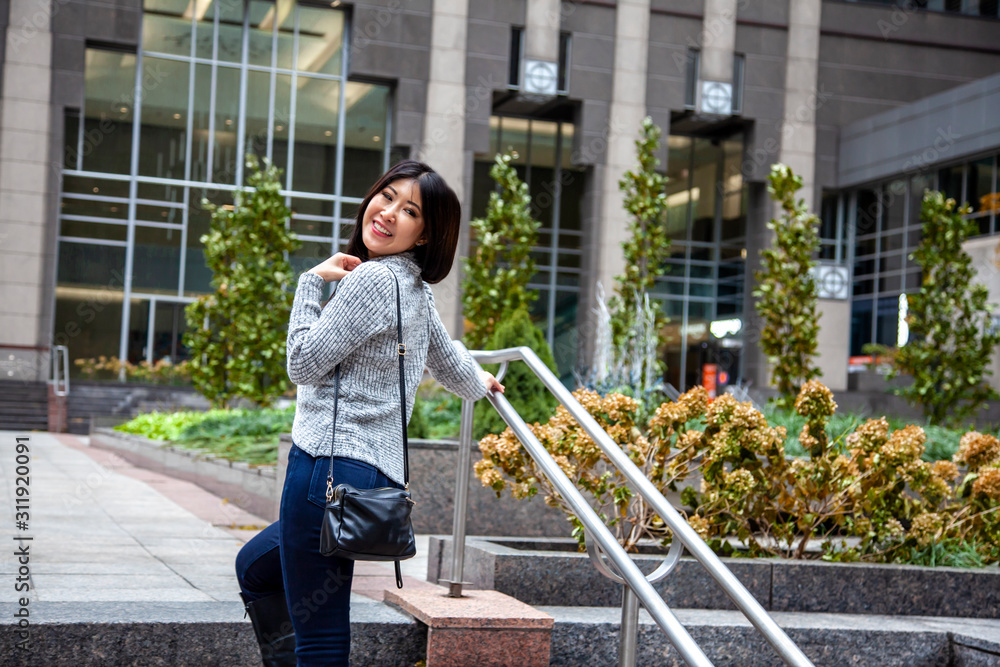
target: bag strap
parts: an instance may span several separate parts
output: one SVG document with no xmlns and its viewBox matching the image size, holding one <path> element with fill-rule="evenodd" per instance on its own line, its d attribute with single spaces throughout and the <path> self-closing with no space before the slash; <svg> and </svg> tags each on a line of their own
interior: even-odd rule
<svg viewBox="0 0 1000 667">
<path fill-rule="evenodd" d="M 390 269 L 395 285 L 396 296 L 397 334 L 397 353 L 399 365 L 400 406 L 402 430 L 404 475 L 404 487 L 408 489 L 409 478 L 408 459 L 408 446 L 406 416 L 404 359 L 406 348 L 402 340 L 401 310 L 399 281 Z M 327 501 L 332 500 L 333 490 L 333 458 L 332 454 L 335 437 L 339 398 L 340 364 L 336 365 L 334 372 L 335 395 L 331 439 L 331 459 L 327 482 Z"/>
</svg>

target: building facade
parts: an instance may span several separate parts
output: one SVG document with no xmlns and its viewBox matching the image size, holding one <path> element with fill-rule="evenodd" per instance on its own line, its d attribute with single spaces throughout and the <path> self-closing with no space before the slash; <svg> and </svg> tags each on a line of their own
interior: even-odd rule
<svg viewBox="0 0 1000 667">
<path fill-rule="evenodd" d="M 624 267 L 620 245 L 628 231 L 618 180 L 632 165 L 640 121 L 649 114 L 664 132 L 660 161 L 666 175 L 671 256 L 655 292 L 668 317 L 667 380 L 680 389 L 701 383 L 710 368 L 720 383 L 767 381 L 751 294 L 759 250 L 769 243 L 766 176 L 773 162 L 787 162 L 804 178 L 803 198 L 822 216 L 820 366 L 831 389 L 847 389 L 849 359 L 867 342 L 896 342 L 901 295 L 919 286 L 919 272 L 905 256 L 919 239 L 918 200 L 924 187 L 936 187 L 972 203 L 984 238 L 998 233 L 1000 19 L 996 0 L 904 2 L 693 0 L 432 0 L 316 3 L 291 0 L 3 0 L 0 4 L 0 262 L 0 351 L 8 378 L 46 379 L 51 346 L 65 345 L 71 360 L 106 355 L 135 361 L 183 360 L 184 305 L 211 288 L 200 237 L 210 225 L 202 201 L 226 204 L 244 179 L 246 152 L 268 158 L 284 170 L 284 190 L 302 246 L 291 259 L 296 271 L 306 270 L 342 247 L 366 189 L 388 165 L 406 156 L 427 160 L 454 186 L 464 205 L 463 256 L 469 249 L 468 219 L 483 214 L 492 186 L 488 173 L 496 152 L 515 150 L 518 172 L 529 183 L 539 230 L 534 316 L 551 344 L 566 382 L 592 358 L 598 285 L 609 292 Z M 456 337 L 461 335 L 460 269 L 434 289 L 441 316 Z"/>
</svg>

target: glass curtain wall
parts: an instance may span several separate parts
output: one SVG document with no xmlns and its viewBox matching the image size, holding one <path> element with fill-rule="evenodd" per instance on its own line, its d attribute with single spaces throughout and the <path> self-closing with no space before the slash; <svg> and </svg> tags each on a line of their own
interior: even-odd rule
<svg viewBox="0 0 1000 667">
<path fill-rule="evenodd" d="M 233 190 L 245 182 L 243 154 L 252 153 L 283 168 L 283 190 L 293 214 L 289 224 L 305 243 L 290 259 L 296 271 L 305 270 L 337 250 L 348 235 L 355 211 L 367 188 L 388 166 L 390 91 L 384 86 L 346 81 L 346 14 L 326 4 L 312 6 L 287 0 L 248 0 L 222 3 L 209 0 L 145 0 L 139 54 L 90 47 L 86 51 L 84 104 L 81 110 L 67 112 L 65 161 L 62 181 L 55 342 L 69 345 L 72 358 L 117 356 L 133 361 L 182 360 L 188 355 L 182 343 L 184 305 L 212 288 L 200 238 L 209 229 L 210 217 L 200 203 L 205 199 L 220 205 L 232 204 Z"/>
<path fill-rule="evenodd" d="M 873 342 L 892 347 L 900 345 L 901 323 L 906 314 L 899 296 L 919 290 L 922 278 L 920 267 L 908 257 L 921 241 L 920 209 L 924 191 L 929 188 L 942 191 L 946 196 L 969 204 L 971 211 L 968 217 L 977 223 L 980 235 L 1000 234 L 1000 200 L 997 170 L 997 156 L 990 156 L 965 163 L 899 178 L 839 195 L 838 206 L 845 208 L 853 267 L 851 339 L 850 352 L 852 356 L 863 355 L 863 345 Z"/>
<path fill-rule="evenodd" d="M 519 177 L 529 184 L 533 217 L 541 223 L 537 243 L 532 254 L 537 270 L 528 287 L 538 291 L 540 297 L 533 303 L 532 318 L 545 334 L 552 349 L 559 372 L 564 381 L 571 382 L 577 361 L 577 313 L 580 289 L 582 249 L 581 204 L 584 192 L 584 171 L 572 166 L 571 156 L 574 126 L 568 122 L 558 122 L 503 116 L 492 116 L 490 153 L 475 155 L 473 187 L 472 218 L 485 216 L 490 193 L 496 187 L 489 175 L 496 153 L 515 151 L 518 157 L 513 161 Z"/>
<path fill-rule="evenodd" d="M 666 361 L 668 383 L 681 390 L 703 383 L 706 374 L 715 373 L 718 390 L 739 380 L 741 343 L 738 334 L 742 312 L 746 250 L 746 191 L 742 177 L 743 135 L 735 135 L 722 140 L 670 135 L 668 139 L 667 227 L 671 245 L 664 276 L 657 279 L 656 292 L 668 316 Z"/>
</svg>

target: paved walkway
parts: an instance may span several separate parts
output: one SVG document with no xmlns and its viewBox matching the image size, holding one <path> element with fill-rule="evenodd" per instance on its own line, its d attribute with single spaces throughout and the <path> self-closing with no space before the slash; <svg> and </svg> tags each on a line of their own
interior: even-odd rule
<svg viewBox="0 0 1000 667">
<path fill-rule="evenodd" d="M 0 430 L 0 495 L 5 501 L 0 517 L 0 534 L 11 544 L 14 537 L 30 537 L 30 559 L 32 600 L 46 602 L 183 602 L 240 601 L 233 564 L 240 547 L 268 523 L 191 483 L 133 466 L 112 452 L 90 447 L 87 437 L 39 432 L 27 433 L 30 452 L 29 517 L 27 530 L 17 528 L 15 514 L 16 437 L 26 434 Z M 380 600 L 383 587 L 393 586 L 392 563 L 359 563 L 355 591 Z M 418 547 L 420 556 L 404 563 L 408 586 L 426 588 L 426 537 Z M 0 577 L 14 579 L 20 566 L 11 548 L 0 551 Z"/>
</svg>

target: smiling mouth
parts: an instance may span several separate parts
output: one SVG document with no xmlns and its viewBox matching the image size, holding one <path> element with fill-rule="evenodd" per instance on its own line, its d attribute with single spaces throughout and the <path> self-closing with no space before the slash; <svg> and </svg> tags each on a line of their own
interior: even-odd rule
<svg viewBox="0 0 1000 667">
<path fill-rule="evenodd" d="M 377 221 L 373 221 L 373 226 L 374 230 L 385 236 L 392 236 L 392 233 L 380 223 L 376 220 Z"/>
</svg>

